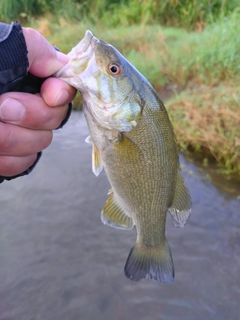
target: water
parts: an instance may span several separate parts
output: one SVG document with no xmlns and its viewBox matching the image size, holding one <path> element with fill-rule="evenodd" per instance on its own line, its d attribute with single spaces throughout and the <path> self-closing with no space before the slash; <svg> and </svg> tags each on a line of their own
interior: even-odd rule
<svg viewBox="0 0 240 320">
<path fill-rule="evenodd" d="M 129 251 L 135 241 L 136 231 L 123 231 L 104 226 L 100 220 L 100 212 L 107 198 L 109 184 L 103 172 L 97 179 L 91 172 L 91 146 L 83 142 L 88 134 L 82 114 L 74 113 L 71 119 L 64 129 L 56 132 L 53 144 L 45 151 L 39 164 L 30 176 L 3 183 L 0 187 L 0 320 L 135 320 L 182 320 L 223 320 L 227 319 L 236 320 L 240 318 L 240 215 L 240 187 L 223 180 L 213 185 L 208 178 L 209 174 L 199 169 L 191 163 L 181 158 L 184 175 L 192 196 L 193 206 L 193 214 L 185 229 L 174 228 L 169 217 L 167 224 L 167 237 L 172 250 L 177 278 L 173 284 L 162 284 L 152 280 L 147 280 L 136 283 L 125 278 L 123 270 Z"/>
</svg>

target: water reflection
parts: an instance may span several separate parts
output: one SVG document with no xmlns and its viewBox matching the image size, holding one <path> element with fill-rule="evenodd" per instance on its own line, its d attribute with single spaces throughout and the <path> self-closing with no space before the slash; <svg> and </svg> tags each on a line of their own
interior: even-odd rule
<svg viewBox="0 0 240 320">
<path fill-rule="evenodd" d="M 183 229 L 177 229 L 172 226 L 170 218 L 167 223 L 167 237 L 172 250 L 176 273 L 176 281 L 170 285 L 161 284 L 155 281 L 143 281 L 136 283 L 125 278 L 123 268 L 130 249 L 136 237 L 135 231 L 126 231 L 118 230 L 102 225 L 100 218 L 100 211 L 106 200 L 109 184 L 103 172 L 97 179 L 91 172 L 91 147 L 83 141 L 88 134 L 83 115 L 75 112 L 64 130 L 56 132 L 54 142 L 50 148 L 45 151 L 42 159 L 31 176 L 0 184 L 0 320 L 80 320 L 105 319 L 144 320 L 157 319 L 166 320 L 239 319 L 240 308 L 239 304 L 240 288 L 240 202 L 235 196 L 213 186 L 202 170 L 181 157 L 184 175 L 191 192 L 193 203 L 193 214 L 187 226 Z"/>
<path fill-rule="evenodd" d="M 184 160 L 183 158 L 182 165 L 183 169 L 185 167 L 186 173 L 188 170 L 188 174 L 195 174 L 196 176 L 196 170 L 198 171 L 201 176 L 201 179 L 210 180 L 211 184 L 215 186 L 222 196 L 226 197 L 229 199 L 240 199 L 240 184 L 239 177 L 233 175 L 230 177 L 226 177 L 222 175 L 211 165 L 207 166 L 208 167 L 203 166 L 201 162 L 194 161 L 193 159 L 189 158 L 190 159 L 186 160 L 185 159 L 186 165 L 184 164 Z M 189 164 L 193 163 L 193 170 L 190 170 L 191 165 Z"/>
</svg>

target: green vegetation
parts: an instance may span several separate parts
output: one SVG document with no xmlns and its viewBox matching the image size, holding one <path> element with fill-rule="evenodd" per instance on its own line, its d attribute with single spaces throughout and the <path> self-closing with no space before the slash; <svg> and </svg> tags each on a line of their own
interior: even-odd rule
<svg viewBox="0 0 240 320">
<path fill-rule="evenodd" d="M 145 0 L 125 0 L 121 1 L 99 0 L 82 1 L 66 0 L 63 7 L 63 0 L 19 0 L 18 5 L 13 7 L 14 0 L 3 0 L 0 4 L 0 18 L 6 20 L 20 18 L 25 25 L 29 24 L 39 29 L 49 40 L 52 44 L 56 45 L 64 52 L 68 52 L 83 36 L 86 29 L 90 29 L 97 37 L 101 38 L 115 46 L 131 62 L 140 70 L 159 92 L 170 92 L 171 98 L 165 103 L 174 126 L 181 151 L 189 153 L 202 159 L 205 165 L 214 162 L 224 174 L 233 173 L 240 176 L 240 75 L 240 5 L 237 0 L 169 0 L 163 1 Z M 50 9 L 54 15 L 36 19 L 39 15 L 45 14 Z M 77 97 L 75 105 L 80 104 Z"/>
<path fill-rule="evenodd" d="M 239 175 L 240 171 L 240 112 L 239 108 L 240 102 L 239 83 L 228 85 L 223 83 L 217 87 L 211 88 L 205 86 L 192 90 L 188 90 L 169 100 L 166 104 L 171 119 L 174 126 L 176 135 L 180 145 L 181 150 L 189 154 L 193 154 L 203 160 L 204 165 L 211 163 L 217 163 L 220 171 L 226 174 L 235 174 Z"/>
<path fill-rule="evenodd" d="M 161 25 L 182 27 L 190 29 L 198 29 L 202 30 L 203 26 L 207 23 L 212 22 L 221 17 L 227 16 L 239 6 L 239 0 L 163 0 L 165 1 L 158 0 L 91 0 L 1 0 L 0 5 L 0 19 L 6 21 L 14 19 L 37 17 L 50 12 L 54 15 L 77 21 L 81 21 L 86 19 L 94 24 L 98 23 L 100 19 L 104 26 L 118 27 L 119 26 L 128 26 L 134 24 L 153 24 L 160 23 Z"/>
</svg>

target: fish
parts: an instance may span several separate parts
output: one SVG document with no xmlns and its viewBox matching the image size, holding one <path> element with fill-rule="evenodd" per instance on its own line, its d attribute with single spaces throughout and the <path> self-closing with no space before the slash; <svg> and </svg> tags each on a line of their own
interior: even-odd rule
<svg viewBox="0 0 240 320">
<path fill-rule="evenodd" d="M 152 279 L 165 283 L 170 283 L 174 281 L 174 266 L 171 251 L 165 235 L 166 221 L 169 212 L 175 227 L 184 227 L 191 213 L 191 198 L 180 169 L 177 143 L 174 131 L 164 104 L 151 84 L 115 47 L 94 36 L 91 31 L 87 30 L 83 39 L 69 52 L 70 62 L 54 75 L 80 91 L 83 98 L 83 112 L 85 116 L 90 134 L 86 141 L 92 144 L 92 171 L 97 176 L 104 170 L 111 186 L 106 203 L 101 213 L 101 219 L 104 224 L 118 229 L 129 230 L 136 226 L 137 234 L 137 239 L 128 256 L 124 270 L 126 277 L 134 281 L 138 281 L 142 279 Z"/>
</svg>

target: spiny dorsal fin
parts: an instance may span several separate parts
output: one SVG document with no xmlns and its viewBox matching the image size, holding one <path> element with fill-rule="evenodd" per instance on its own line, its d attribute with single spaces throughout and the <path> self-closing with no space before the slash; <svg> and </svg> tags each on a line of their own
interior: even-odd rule
<svg viewBox="0 0 240 320">
<path fill-rule="evenodd" d="M 116 200 L 114 196 L 114 194 L 111 189 L 109 193 L 110 194 L 108 199 L 102 211 L 101 215 L 101 219 L 103 223 L 109 226 L 120 229 L 132 229 L 134 225 L 132 218 L 127 215 L 121 207 Z"/>
<path fill-rule="evenodd" d="M 170 249 L 166 239 L 165 238 L 159 247 L 149 247 L 136 243 L 134 247 L 130 251 L 124 270 L 126 277 L 134 281 L 138 281 L 145 278 L 148 279 L 154 279 L 160 282 L 169 283 L 173 282 L 174 278 L 174 267 L 173 263 Z"/>
<path fill-rule="evenodd" d="M 191 209 L 192 205 L 191 202 L 191 198 L 180 171 L 178 173 L 176 187 L 175 193 L 172 205 L 169 209 L 169 213 L 170 212 L 173 219 L 173 225 L 176 227 L 184 227 L 187 221 L 191 214 Z"/>
</svg>

